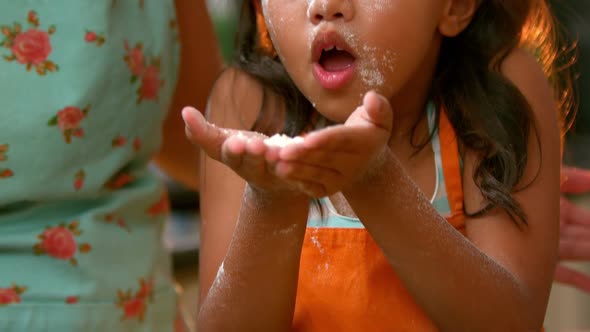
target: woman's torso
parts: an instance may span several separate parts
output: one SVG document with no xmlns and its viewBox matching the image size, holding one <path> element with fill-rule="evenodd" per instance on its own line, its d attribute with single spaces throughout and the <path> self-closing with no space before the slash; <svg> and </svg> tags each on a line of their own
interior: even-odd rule
<svg viewBox="0 0 590 332">
<path fill-rule="evenodd" d="M 0 8 L 0 206 L 0 330 L 60 330 L 75 331 L 110 330 L 165 331 L 171 329 L 175 313 L 175 295 L 170 281 L 168 256 L 162 247 L 160 237 L 168 206 L 164 188 L 147 169 L 150 158 L 160 144 L 162 123 L 175 86 L 178 48 L 174 6 L 171 0 L 54 1 L 28 0 L 1 3 Z"/>
</svg>

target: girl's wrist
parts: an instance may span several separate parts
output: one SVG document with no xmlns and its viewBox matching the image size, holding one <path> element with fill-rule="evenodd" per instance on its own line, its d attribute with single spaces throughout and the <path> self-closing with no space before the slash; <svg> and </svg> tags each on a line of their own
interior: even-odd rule
<svg viewBox="0 0 590 332">
<path fill-rule="evenodd" d="M 360 192 L 360 197 L 365 197 L 367 193 L 373 193 L 384 188 L 383 186 L 391 187 L 395 188 L 404 171 L 398 159 L 388 146 L 375 158 L 375 160 L 359 179 L 351 183 L 346 189 L 342 191 L 345 197 L 350 196 L 357 197 Z"/>
<path fill-rule="evenodd" d="M 292 190 L 272 190 L 261 188 L 251 184 L 247 183 L 244 194 L 245 203 L 255 204 L 255 207 L 259 209 L 283 209 L 285 212 L 293 208 L 300 209 L 309 205 L 309 197 L 303 193 Z"/>
<path fill-rule="evenodd" d="M 388 146 L 384 146 L 382 150 L 376 155 L 371 163 L 365 172 L 357 180 L 353 182 L 351 187 L 355 187 L 359 186 L 364 187 L 373 183 L 376 181 L 379 181 L 379 178 L 391 169 L 391 163 L 397 161 L 396 157 Z"/>
<path fill-rule="evenodd" d="M 289 201 L 298 200 L 308 200 L 307 196 L 304 194 L 295 190 L 283 189 L 276 190 L 263 188 L 247 182 L 245 193 L 260 201 L 265 202 L 279 202 L 285 200 Z"/>
<path fill-rule="evenodd" d="M 243 199 L 242 206 L 240 214 L 251 215 L 258 216 L 255 218 L 246 218 L 252 221 L 256 220 L 261 233 L 275 234 L 284 230 L 305 229 L 308 215 L 310 202 L 307 196 L 293 192 L 280 191 L 270 191 L 246 184 Z"/>
</svg>

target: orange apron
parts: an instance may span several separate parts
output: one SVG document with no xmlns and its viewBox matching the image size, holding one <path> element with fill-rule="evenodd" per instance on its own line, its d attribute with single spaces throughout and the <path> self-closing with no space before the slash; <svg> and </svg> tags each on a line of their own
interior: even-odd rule
<svg viewBox="0 0 590 332">
<path fill-rule="evenodd" d="M 412 298 L 367 230 L 363 229 L 327 228 L 307 228 L 302 251 L 293 327 L 293 331 L 400 331 L 438 331 L 434 324 Z M 440 114 L 439 131 L 443 170 L 451 214 L 447 219 L 455 228 L 464 234 L 463 194 L 458 146 L 453 129 L 444 113 Z"/>
</svg>

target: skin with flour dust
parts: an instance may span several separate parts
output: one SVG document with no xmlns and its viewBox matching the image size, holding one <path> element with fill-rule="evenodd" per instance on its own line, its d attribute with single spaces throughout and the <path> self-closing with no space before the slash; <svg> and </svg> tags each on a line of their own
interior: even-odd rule
<svg viewBox="0 0 590 332">
<path fill-rule="evenodd" d="M 394 75 L 397 69 L 398 53 L 393 47 L 385 49 L 368 39 L 363 37 L 353 28 L 347 25 L 336 25 L 327 20 L 306 28 L 301 32 L 305 36 L 310 50 L 320 44 L 325 44 L 324 52 L 339 53 L 339 55 L 353 61 L 344 61 L 337 70 L 348 72 L 349 76 L 358 75 L 359 80 L 354 80 L 348 88 L 365 91 L 373 90 L 387 95 L 392 88 L 386 84 L 388 76 Z M 376 1 L 372 0 L 358 1 L 358 6 L 367 14 L 363 17 L 371 18 L 377 17 L 383 12 L 395 6 L 391 1 L 383 0 Z M 309 92 L 302 88 L 303 93 L 315 108 L 333 97 L 333 92 L 322 89 L 315 89 Z M 276 21 L 267 19 L 266 22 L 269 33 L 275 47 L 282 61 L 288 63 L 289 59 L 282 57 L 281 47 L 283 43 L 276 41 L 282 34 L 281 29 L 291 24 L 280 24 L 281 28 L 274 28 Z M 331 72 L 318 71 L 326 82 L 326 86 L 339 87 L 339 79 Z M 266 17 L 270 17 L 269 13 L 273 12 L 275 6 L 286 6 L 278 1 L 268 0 L 262 0 L 262 7 Z M 308 0 L 306 5 L 308 9 L 307 16 L 312 14 L 308 11 L 315 6 L 326 7 L 327 3 L 323 1 Z M 364 94 L 354 94 L 342 93 L 347 98 L 355 98 L 354 104 L 361 105 Z M 286 15 L 280 14 L 279 22 L 287 23 L 295 20 L 292 14 Z M 338 123 L 344 122 L 345 118 L 327 116 L 331 120 Z M 332 39 L 333 35 L 342 36 L 336 40 Z M 284 11 L 290 13 L 299 11 L 294 9 L 290 11 Z M 290 5 L 295 8 L 297 4 Z"/>
<path fill-rule="evenodd" d="M 269 146 L 270 147 L 274 146 L 275 147 L 283 147 L 287 146 L 291 144 L 300 144 L 304 142 L 304 138 L 300 136 L 295 137 L 291 137 L 283 134 L 276 134 L 264 140 L 265 145 Z"/>
</svg>

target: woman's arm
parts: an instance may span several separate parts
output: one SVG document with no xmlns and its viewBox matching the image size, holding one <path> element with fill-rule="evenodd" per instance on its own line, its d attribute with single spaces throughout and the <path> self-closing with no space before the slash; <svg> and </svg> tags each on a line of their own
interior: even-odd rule
<svg viewBox="0 0 590 332">
<path fill-rule="evenodd" d="M 154 159 L 160 168 L 176 180 L 193 189 L 198 189 L 199 156 L 198 151 L 187 140 L 184 134 L 184 123 L 179 112 L 185 105 L 191 105 L 204 110 L 210 89 L 221 70 L 222 65 L 214 30 L 206 8 L 205 0 L 175 0 L 176 11 L 181 47 L 179 76 L 174 97 L 163 130 L 163 142 L 159 152 Z"/>
<path fill-rule="evenodd" d="M 541 148 L 534 137 L 529 138 L 529 162 L 522 183 L 534 182 L 514 196 L 528 216 L 528 226 L 520 230 L 504 212 L 497 209 L 479 218 L 467 221 L 467 239 L 441 217 L 405 172 L 394 156 L 389 156 L 381 171 L 344 192 L 346 198 L 384 252 L 409 291 L 439 327 L 445 331 L 537 331 L 541 329 L 557 257 L 559 198 L 560 134 L 552 95 L 545 78 L 534 58 L 521 51 L 516 51 L 505 60 L 504 73 L 522 92 L 532 106 Z M 481 195 L 471 176 L 476 160 L 474 156 L 467 154 L 465 161 L 464 194 L 467 211 L 477 211 L 482 205 Z"/>
</svg>

